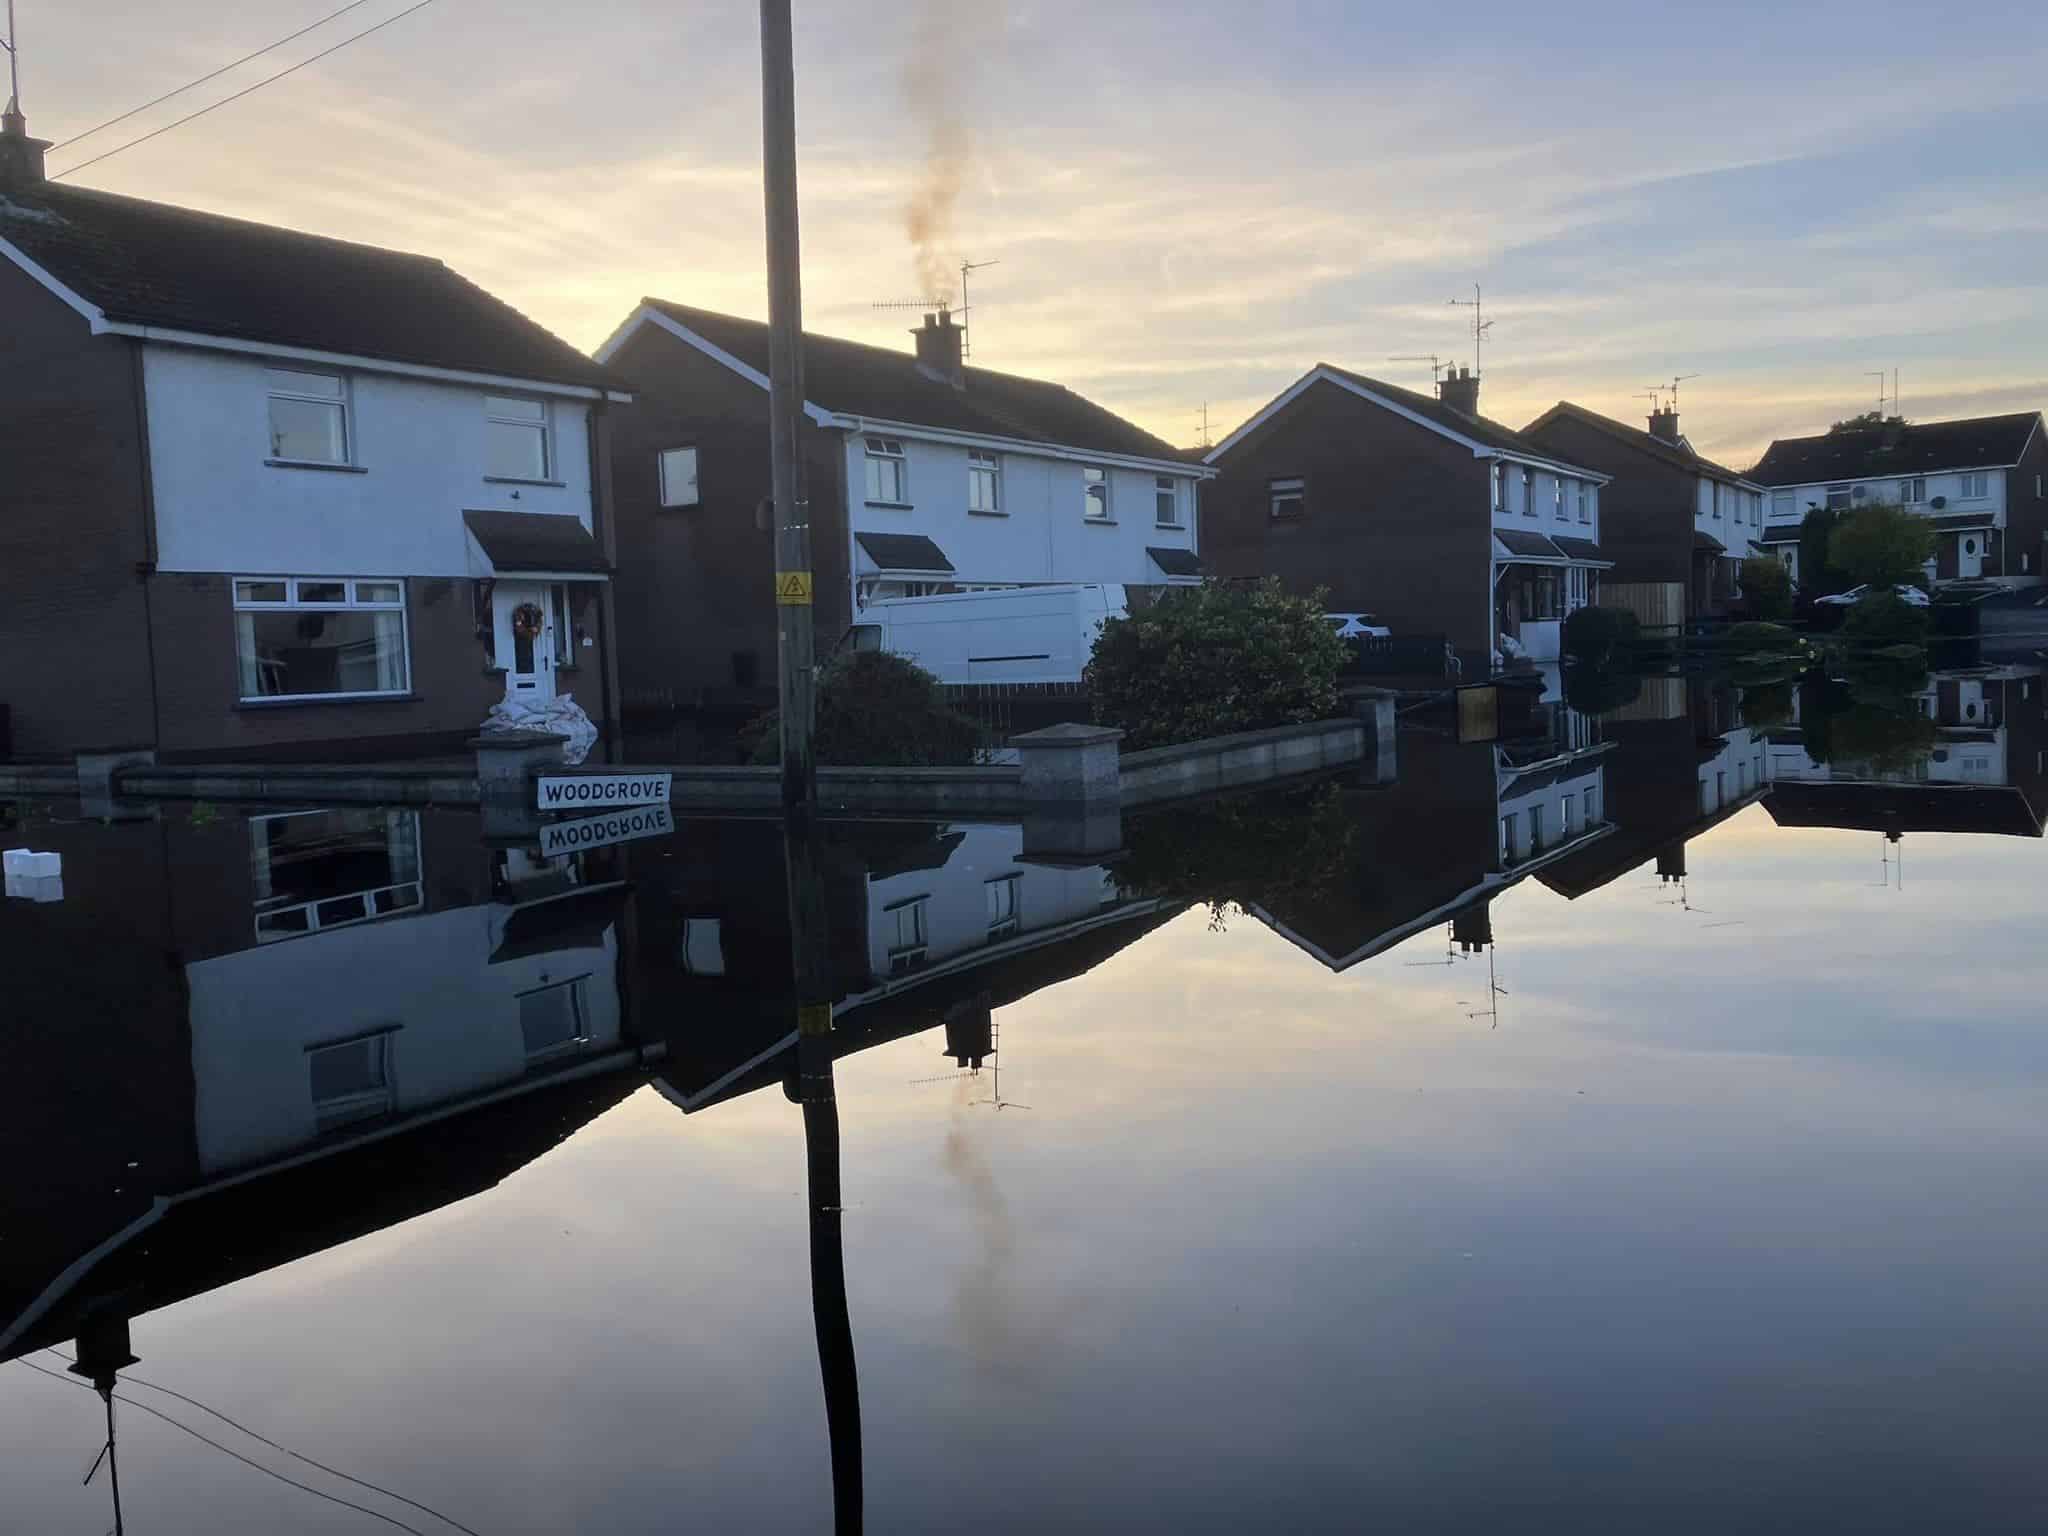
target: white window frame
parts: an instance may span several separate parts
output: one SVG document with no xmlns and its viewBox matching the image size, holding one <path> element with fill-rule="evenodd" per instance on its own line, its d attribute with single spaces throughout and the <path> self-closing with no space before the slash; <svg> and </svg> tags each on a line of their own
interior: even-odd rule
<svg viewBox="0 0 2048 1536">
<path fill-rule="evenodd" d="M 1577 521 L 1584 526 L 1591 523 L 1591 511 L 1590 488 L 1585 481 L 1576 481 Z"/>
<path fill-rule="evenodd" d="M 266 440 L 270 450 L 266 457 L 266 463 L 282 466 L 356 467 L 356 434 L 353 421 L 352 378 L 349 374 L 302 368 L 266 367 Z M 277 451 L 274 426 L 269 417 L 269 403 L 277 398 L 338 408 L 341 420 L 342 454 L 336 459 L 287 457 Z M 338 389 L 336 395 L 278 387 L 274 381 L 281 375 L 334 381 Z"/>
<path fill-rule="evenodd" d="M 1533 517 L 1537 515 L 1534 500 L 1534 469 L 1529 466 L 1522 466 L 1520 476 L 1521 514 L 1526 517 Z"/>
<path fill-rule="evenodd" d="M 696 506 L 702 504 L 699 483 L 699 447 L 693 444 L 685 444 L 657 451 L 658 503 L 664 508 L 678 508 Z M 688 455 L 687 492 L 673 483 L 670 471 L 670 460 L 683 455 Z"/>
<path fill-rule="evenodd" d="M 1851 485 L 1845 483 L 1826 486 L 1824 490 L 1823 506 L 1826 511 L 1846 511 L 1853 510 L 1854 502 L 1853 489 Z M 1835 499 L 1840 496 L 1839 506 Z"/>
<path fill-rule="evenodd" d="M 974 515 L 989 516 L 1007 516 L 1003 506 L 1002 479 L 1002 456 L 989 450 L 969 449 L 968 454 L 968 485 L 967 510 Z M 982 493 L 985 487 L 986 498 Z"/>
<path fill-rule="evenodd" d="M 1723 516 L 1724 505 L 1728 496 L 1728 488 L 1720 483 L 1714 483 L 1713 488 L 1711 517 L 1715 520 L 1721 520 Z"/>
<path fill-rule="evenodd" d="M 1990 495 L 1990 477 L 1987 471 L 1963 473 L 1960 477 L 1959 500 L 1981 500 L 1988 499 Z"/>
<path fill-rule="evenodd" d="M 1162 528 L 1180 529 L 1184 526 L 1181 515 L 1181 487 L 1183 483 L 1179 477 L 1164 475 L 1156 475 L 1154 488 L 1155 510 L 1155 526 Z M 1162 507 L 1166 509 L 1165 515 L 1160 514 Z"/>
<path fill-rule="evenodd" d="M 1503 513 L 1508 510 L 1507 503 L 1506 465 L 1497 460 L 1492 466 L 1492 486 L 1493 508 L 1495 513 Z"/>
<path fill-rule="evenodd" d="M 1568 521 L 1568 516 L 1565 497 L 1565 478 L 1557 475 L 1553 478 L 1554 494 L 1554 512 L 1556 521 Z"/>
<path fill-rule="evenodd" d="M 284 906 L 271 906 L 255 912 L 252 921 L 257 945 L 286 942 L 339 927 L 352 926 L 419 910 L 423 905 L 424 876 L 418 811 L 386 811 L 387 850 L 394 840 L 392 835 L 403 818 L 410 821 L 410 845 L 414 853 L 416 879 L 381 887 L 317 898 Z M 267 880 L 270 842 L 268 832 L 269 824 L 325 813 L 296 811 L 250 817 L 252 857 L 261 857 Z M 298 911 L 307 912 L 307 927 L 295 930 L 282 930 L 264 925 L 264 919 Z M 323 920 L 319 908 L 350 900 L 360 901 L 359 915 Z M 380 897 L 391 897 L 380 909 Z M 256 899 L 263 900 L 260 885 Z"/>
<path fill-rule="evenodd" d="M 1771 515 L 1773 521 L 1794 521 L 1797 516 L 1797 499 L 1794 492 L 1787 490 L 1773 491 Z"/>
<path fill-rule="evenodd" d="M 1927 498 L 1925 476 L 1910 476 L 1901 478 L 1899 485 L 1901 505 L 1909 507 L 1924 504 Z"/>
<path fill-rule="evenodd" d="M 551 402 L 545 398 L 507 394 L 483 396 L 488 446 L 490 428 L 510 427 L 537 433 L 541 446 L 541 473 L 537 476 L 509 475 L 492 472 L 488 466 L 489 455 L 487 445 L 485 480 L 492 483 L 554 484 L 556 458 L 553 437 L 554 414 Z M 494 409 L 494 403 L 501 401 L 540 407 L 539 420 L 527 416 L 506 414 Z"/>
<path fill-rule="evenodd" d="M 528 989 L 516 995 L 521 1012 L 521 1043 L 527 1065 L 543 1063 L 583 1051 L 591 1042 L 587 991 L 590 972 L 575 977 Z M 568 1003 L 575 1034 L 537 1049 L 532 1048 L 525 1039 L 524 1012 L 527 999 L 567 991 Z"/>
<path fill-rule="evenodd" d="M 1012 873 L 983 882 L 988 906 L 988 937 L 990 941 L 1012 937 L 1021 930 L 1021 873 Z"/>
<path fill-rule="evenodd" d="M 886 905 L 882 912 L 892 923 L 891 941 L 886 952 L 891 974 L 900 975 L 924 963 L 928 956 L 929 940 L 929 894 L 922 894 Z M 905 938 L 904 921 L 907 916 L 910 924 L 908 942 L 896 942 Z"/>
<path fill-rule="evenodd" d="M 397 688 L 362 691 L 295 694 L 240 694 L 240 626 L 236 625 L 238 695 L 243 703 L 321 702 L 338 700 L 404 697 L 412 692 L 409 617 L 405 579 L 386 578 L 238 576 L 230 578 L 231 605 L 234 612 L 307 612 L 396 611 L 400 616 L 402 679 Z M 342 585 L 345 598 L 339 602 L 303 601 L 299 596 L 302 586 Z M 286 588 L 284 601 L 248 599 L 242 595 L 245 584 L 280 584 Z M 357 593 L 362 586 L 394 586 L 399 590 L 396 601 L 361 599 Z"/>
<path fill-rule="evenodd" d="M 901 439 L 872 436 L 863 438 L 865 459 L 864 480 L 865 504 L 872 506 L 906 508 L 910 507 L 906 452 Z M 887 473 L 894 483 L 894 498 L 882 494 L 888 487 L 881 483 L 882 466 L 888 466 Z"/>
<path fill-rule="evenodd" d="M 1280 477 L 1268 480 L 1269 521 L 1283 521 L 1298 520 L 1306 514 L 1305 479 L 1301 477 Z"/>
<path fill-rule="evenodd" d="M 341 1039 L 322 1041 L 305 1047 L 309 1091 L 318 1133 L 324 1134 L 391 1113 L 396 1103 L 395 1075 L 393 1064 L 395 1038 L 401 1026 L 391 1024 Z M 373 1044 L 380 1083 L 371 1088 L 322 1100 L 312 1094 L 311 1078 L 314 1058 L 327 1051 Z"/>
<path fill-rule="evenodd" d="M 1083 496 L 1083 521 L 1092 524 L 1108 524 L 1114 522 L 1113 473 L 1109 467 L 1100 465 L 1083 465 L 1082 470 Z"/>
</svg>

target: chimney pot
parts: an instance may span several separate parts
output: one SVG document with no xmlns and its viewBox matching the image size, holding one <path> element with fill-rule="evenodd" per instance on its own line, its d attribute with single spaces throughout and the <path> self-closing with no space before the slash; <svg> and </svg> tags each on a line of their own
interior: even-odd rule
<svg viewBox="0 0 2048 1536">
<path fill-rule="evenodd" d="M 1678 414 L 1675 409 L 1657 409 L 1650 414 L 1648 421 L 1650 435 L 1666 443 L 1677 445 L 1679 441 Z"/>
<path fill-rule="evenodd" d="M 1446 369 L 1446 375 L 1439 388 L 1440 403 L 1465 415 L 1476 417 L 1480 380 L 1467 368 L 1460 367 L 1455 370 Z"/>
<path fill-rule="evenodd" d="M 961 330 L 954 324 L 949 310 L 940 309 L 936 314 L 926 314 L 922 328 L 913 332 L 919 369 L 927 376 L 958 389 L 964 389 L 965 381 Z"/>
<path fill-rule="evenodd" d="M 0 187 L 19 187 L 46 181 L 45 154 L 51 143 L 28 136 L 24 116 L 11 98 L 4 111 L 0 113 Z"/>
</svg>

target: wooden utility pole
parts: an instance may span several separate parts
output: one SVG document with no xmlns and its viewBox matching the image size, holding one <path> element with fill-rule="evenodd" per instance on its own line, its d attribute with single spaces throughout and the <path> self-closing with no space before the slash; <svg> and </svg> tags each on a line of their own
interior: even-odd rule
<svg viewBox="0 0 2048 1536">
<path fill-rule="evenodd" d="M 791 11 L 790 0 L 761 0 L 767 270 L 769 295 L 772 486 L 775 520 L 775 599 L 778 609 L 780 734 L 783 801 L 786 812 L 808 815 L 816 801 L 815 718 L 815 646 L 809 509 L 801 437 L 803 398 L 800 259 Z"/>
</svg>

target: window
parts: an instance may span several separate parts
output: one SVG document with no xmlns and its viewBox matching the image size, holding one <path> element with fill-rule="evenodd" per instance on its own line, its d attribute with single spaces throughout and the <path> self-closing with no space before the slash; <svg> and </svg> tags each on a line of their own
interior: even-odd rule
<svg viewBox="0 0 2048 1536">
<path fill-rule="evenodd" d="M 969 466 L 968 511 L 981 514 L 996 515 L 1002 512 L 1000 483 L 1001 461 L 996 454 L 971 449 L 968 456 Z"/>
<path fill-rule="evenodd" d="M 1553 504 L 1554 516 L 1558 521 L 1566 520 L 1567 516 L 1565 500 L 1565 487 L 1562 478 L 1553 478 Z"/>
<path fill-rule="evenodd" d="M 1160 527 L 1180 527 L 1180 505 L 1179 480 L 1170 476 L 1156 476 L 1155 481 L 1155 522 Z"/>
<path fill-rule="evenodd" d="M 1589 524 L 1591 519 L 1589 488 L 1584 482 L 1575 482 L 1575 489 L 1577 508 L 1577 521 L 1582 524 Z"/>
<path fill-rule="evenodd" d="M 1542 852 L 1544 845 L 1544 824 L 1543 807 L 1539 805 L 1532 805 L 1527 810 L 1528 826 L 1528 850 L 1533 854 Z"/>
<path fill-rule="evenodd" d="M 241 698 L 245 701 L 377 696 L 406 693 L 409 687 L 404 583 L 398 581 L 289 578 L 264 578 L 233 581 Z"/>
<path fill-rule="evenodd" d="M 350 464 L 350 452 L 346 382 L 341 376 L 280 369 L 267 370 L 270 454 L 274 460 L 292 463 Z"/>
<path fill-rule="evenodd" d="M 681 964 L 687 974 L 702 976 L 722 976 L 727 973 L 722 931 L 722 919 L 715 917 L 685 918 L 680 949 Z"/>
<path fill-rule="evenodd" d="M 1899 488 L 1901 504 L 1910 506 L 1924 503 L 1926 499 L 1925 479 L 1921 477 L 1912 477 L 1901 480 Z"/>
<path fill-rule="evenodd" d="M 866 500 L 872 504 L 903 506 L 908 504 L 906 467 L 903 445 L 899 439 L 870 437 L 865 439 L 866 459 Z"/>
<path fill-rule="evenodd" d="M 1596 808 L 1595 791 L 1590 788 L 1582 792 L 1582 826 L 1590 828 L 1596 821 Z"/>
<path fill-rule="evenodd" d="M 529 1064 L 574 1052 L 589 1042 L 584 993 L 587 978 L 578 978 L 519 995 L 518 999 L 520 1023 L 526 1060 Z"/>
<path fill-rule="evenodd" d="M 922 964 L 926 959 L 928 943 L 927 909 L 929 897 L 919 896 L 884 909 L 883 931 L 888 938 L 887 956 L 891 975 L 900 975 Z"/>
<path fill-rule="evenodd" d="M 1271 519 L 1277 520 L 1301 518 L 1305 510 L 1305 482 L 1301 477 L 1269 480 L 1269 507 Z"/>
<path fill-rule="evenodd" d="M 487 396 L 484 403 L 487 423 L 486 474 L 490 478 L 541 481 L 549 479 L 548 408 L 545 401 L 520 398 Z"/>
<path fill-rule="evenodd" d="M 1521 495 L 1521 510 L 1524 516 L 1536 516 L 1534 489 L 1534 470 L 1525 466 L 1521 471 L 1520 483 Z"/>
<path fill-rule="evenodd" d="M 250 821 L 254 932 L 259 945 L 420 908 L 422 902 L 418 813 L 350 808 L 260 816 Z"/>
<path fill-rule="evenodd" d="M 1112 515 L 1111 484 L 1108 470 L 1097 466 L 1084 466 L 1082 470 L 1084 490 L 1084 516 L 1087 520 L 1105 522 L 1110 520 Z"/>
<path fill-rule="evenodd" d="M 693 446 L 663 450 L 658 455 L 660 505 L 667 508 L 699 505 L 698 449 Z"/>
<path fill-rule="evenodd" d="M 1560 803 L 1560 827 L 1562 835 L 1568 838 L 1577 830 L 1574 823 L 1575 802 L 1572 796 L 1568 794 L 1562 797 Z"/>
<path fill-rule="evenodd" d="M 1846 485 L 1835 485 L 1827 488 L 1825 498 L 1826 509 L 1832 511 L 1848 511 L 1852 501 L 1850 487 Z"/>
<path fill-rule="evenodd" d="M 1728 488 L 1717 483 L 1713 486 L 1712 505 L 1712 516 L 1715 520 L 1719 520 L 1723 517 L 1724 507 L 1728 497 Z"/>
<path fill-rule="evenodd" d="M 1492 486 L 1493 510 L 1497 513 L 1507 510 L 1506 493 L 1506 467 L 1497 461 L 1492 468 Z"/>
<path fill-rule="evenodd" d="M 1987 498 L 1989 494 L 1989 475 L 1984 472 L 1975 472 L 1962 475 L 1960 497 L 1967 500 Z"/>
<path fill-rule="evenodd" d="M 987 899 L 988 935 L 991 941 L 1016 935 L 1019 928 L 1019 892 L 1022 876 L 1013 874 L 986 882 L 984 887 Z"/>
<path fill-rule="evenodd" d="M 393 1106 L 390 1064 L 393 1029 L 385 1029 L 350 1040 L 310 1048 L 307 1052 L 311 1095 L 318 1130 L 323 1133 L 388 1113 Z"/>
<path fill-rule="evenodd" d="M 554 636 L 554 665 L 559 669 L 573 669 L 579 665 L 577 635 L 572 619 L 569 601 L 569 587 L 565 584 L 552 584 L 549 589 L 549 597 Z"/>
<path fill-rule="evenodd" d="M 1501 822 L 1500 841 L 1501 845 L 1500 854 L 1503 863 L 1512 863 L 1514 856 L 1514 840 L 1515 818 L 1511 813 L 1502 817 Z"/>
<path fill-rule="evenodd" d="M 1771 516 L 1773 521 L 1792 520 L 1795 515 L 1795 497 L 1793 491 L 1773 491 Z"/>
</svg>

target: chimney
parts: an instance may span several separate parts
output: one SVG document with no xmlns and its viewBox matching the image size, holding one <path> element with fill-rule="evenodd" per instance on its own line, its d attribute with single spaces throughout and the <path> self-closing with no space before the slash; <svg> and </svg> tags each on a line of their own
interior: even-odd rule
<svg viewBox="0 0 2048 1536">
<path fill-rule="evenodd" d="M 1464 415 L 1476 417 L 1480 380 L 1467 368 L 1459 367 L 1454 369 L 1448 368 L 1439 385 L 1440 402 Z"/>
<path fill-rule="evenodd" d="M 938 382 L 949 384 L 956 389 L 964 389 L 965 383 L 961 329 L 955 325 L 949 310 L 941 309 L 935 313 L 925 315 L 922 327 L 914 332 L 918 365 L 921 372 Z"/>
<path fill-rule="evenodd" d="M 1490 919 L 1490 901 L 1484 901 L 1453 916 L 1453 940 L 1465 953 L 1479 953 L 1495 941 Z"/>
<path fill-rule="evenodd" d="M 0 188 L 23 187 L 41 183 L 46 179 L 44 156 L 50 142 L 28 137 L 25 120 L 14 99 L 10 98 L 6 108 L 0 115 Z"/>
<path fill-rule="evenodd" d="M 1649 432 L 1651 436 L 1674 446 L 1679 445 L 1678 415 L 1676 408 L 1658 408 L 1653 410 L 1648 419 Z"/>
</svg>

